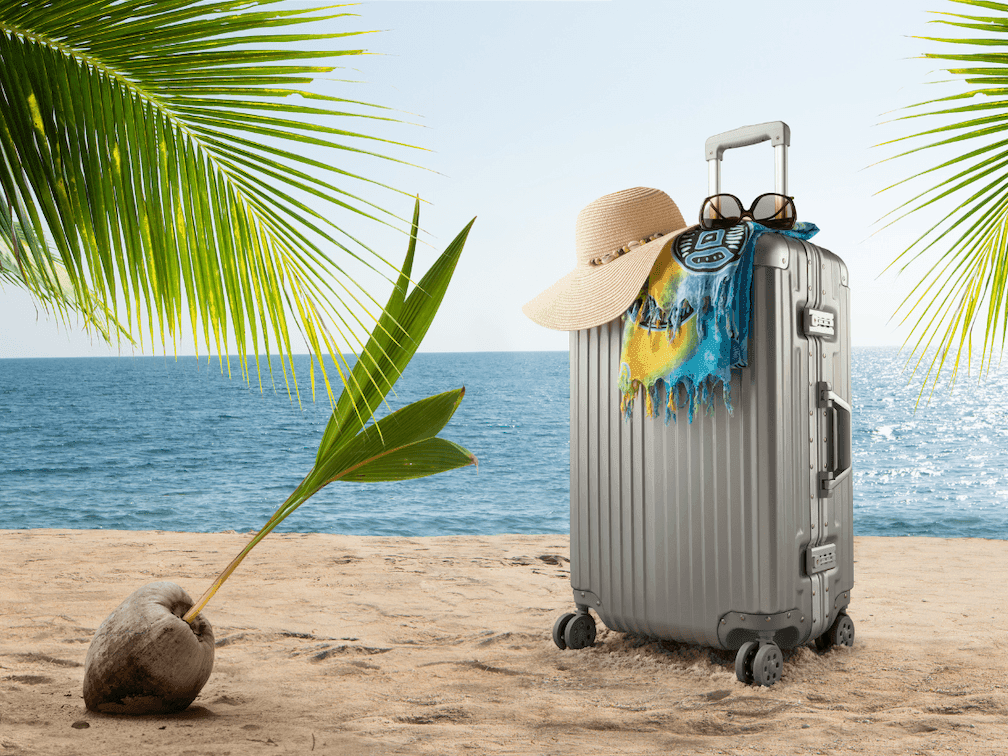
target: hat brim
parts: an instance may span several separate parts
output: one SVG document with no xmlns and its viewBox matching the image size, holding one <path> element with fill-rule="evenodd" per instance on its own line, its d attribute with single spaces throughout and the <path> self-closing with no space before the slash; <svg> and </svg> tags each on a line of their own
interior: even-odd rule
<svg viewBox="0 0 1008 756">
<path fill-rule="evenodd" d="M 634 249 L 610 262 L 595 266 L 579 264 L 576 268 L 523 306 L 521 312 L 538 324 L 555 330 L 574 331 L 594 327 L 611 321 L 623 314 L 638 295 L 659 254 L 680 235 L 698 227 L 693 225 L 672 232 Z"/>
</svg>

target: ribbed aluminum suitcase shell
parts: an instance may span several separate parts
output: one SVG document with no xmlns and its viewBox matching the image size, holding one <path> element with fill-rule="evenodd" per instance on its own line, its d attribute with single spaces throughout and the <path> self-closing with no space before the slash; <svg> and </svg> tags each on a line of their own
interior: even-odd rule
<svg viewBox="0 0 1008 756">
<path fill-rule="evenodd" d="M 823 635 L 849 601 L 853 580 L 852 536 L 853 492 L 850 471 L 850 300 L 846 265 L 833 253 L 800 239 L 769 233 L 759 237 L 755 251 L 748 367 L 732 372 L 730 415 L 716 389 L 713 415 L 698 410 L 691 424 L 684 410 L 666 424 L 663 415 L 645 417 L 643 396 L 638 397 L 630 422 L 621 417 L 617 385 L 623 319 L 570 334 L 570 415 L 571 582 L 577 607 L 594 610 L 610 629 L 734 650 L 749 640 L 773 641 L 787 649 Z"/>
</svg>

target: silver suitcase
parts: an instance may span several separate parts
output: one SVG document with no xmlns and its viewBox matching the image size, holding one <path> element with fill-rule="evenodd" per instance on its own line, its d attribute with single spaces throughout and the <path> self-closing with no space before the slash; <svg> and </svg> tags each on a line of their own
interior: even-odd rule
<svg viewBox="0 0 1008 756">
<path fill-rule="evenodd" d="M 681 411 L 676 422 L 646 415 L 641 395 L 630 421 L 623 420 L 616 383 L 620 365 L 622 318 L 570 334 L 570 573 L 576 611 L 558 618 L 553 635 L 558 647 L 580 648 L 595 642 L 593 611 L 613 630 L 737 651 L 735 668 L 740 680 L 769 685 L 779 680 L 783 665 L 781 650 L 814 641 L 822 651 L 834 644 L 853 645 L 854 627 L 845 611 L 853 584 L 849 295 L 847 267 L 836 255 L 807 241 L 768 232 L 756 240 L 748 366 L 731 372 L 732 414 L 717 397 L 712 414 L 698 412 L 691 423 Z M 720 191 L 720 160 L 724 150 L 771 140 L 775 150 L 775 191 L 785 195 L 789 128 L 781 121 L 718 134 L 706 142 L 711 195 Z"/>
</svg>

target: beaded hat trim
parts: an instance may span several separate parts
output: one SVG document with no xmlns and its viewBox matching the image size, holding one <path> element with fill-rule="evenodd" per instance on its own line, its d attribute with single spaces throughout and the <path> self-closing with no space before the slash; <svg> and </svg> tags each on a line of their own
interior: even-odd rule
<svg viewBox="0 0 1008 756">
<path fill-rule="evenodd" d="M 664 236 L 666 232 L 657 232 L 649 237 L 631 242 L 610 253 L 594 258 L 589 261 L 590 265 L 596 266 L 605 264 L 614 260 L 633 249 Z"/>
</svg>

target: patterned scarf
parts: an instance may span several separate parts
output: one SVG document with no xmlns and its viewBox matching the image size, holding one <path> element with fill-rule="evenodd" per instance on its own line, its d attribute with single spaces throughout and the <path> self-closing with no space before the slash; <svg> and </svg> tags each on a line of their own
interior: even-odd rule
<svg viewBox="0 0 1008 756">
<path fill-rule="evenodd" d="M 770 229 L 747 220 L 727 229 L 697 229 L 680 235 L 663 248 L 653 267 L 646 286 L 628 310 L 624 329 L 618 386 L 621 393 L 621 409 L 626 419 L 631 417 L 634 400 L 641 386 L 645 386 L 646 413 L 655 416 L 658 384 L 664 381 L 666 392 L 665 422 L 674 417 L 680 388 L 686 393 L 691 423 L 697 401 L 713 413 L 712 391 L 720 380 L 725 403 L 731 413 L 730 387 L 731 369 L 747 366 L 753 260 L 756 239 Z M 798 222 L 792 230 L 775 232 L 808 240 L 819 231 L 813 223 Z"/>
</svg>

